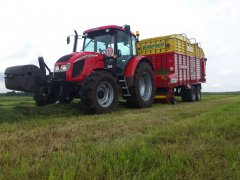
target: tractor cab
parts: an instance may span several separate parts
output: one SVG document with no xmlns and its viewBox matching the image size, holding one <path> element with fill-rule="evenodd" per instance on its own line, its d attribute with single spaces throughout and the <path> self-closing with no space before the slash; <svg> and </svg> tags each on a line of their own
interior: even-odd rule
<svg viewBox="0 0 240 180">
<path fill-rule="evenodd" d="M 130 32 L 130 26 L 126 25 L 124 28 L 117 26 L 107 26 L 91 29 L 84 32 L 84 38 L 83 49 L 81 49 L 85 52 L 92 52 L 99 53 L 103 55 L 104 64 L 104 68 L 108 69 L 114 73 L 115 74 L 124 74 L 124 71 L 126 66 L 131 58 L 136 55 L 136 38 L 134 34 Z"/>
</svg>

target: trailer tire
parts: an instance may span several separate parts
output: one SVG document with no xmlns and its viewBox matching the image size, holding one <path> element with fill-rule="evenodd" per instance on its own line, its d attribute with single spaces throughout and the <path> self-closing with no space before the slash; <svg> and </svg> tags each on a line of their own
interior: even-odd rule
<svg viewBox="0 0 240 180">
<path fill-rule="evenodd" d="M 189 98 L 187 89 L 182 89 L 181 92 L 181 97 L 183 102 L 188 102 L 189 101 L 188 96 Z"/>
<path fill-rule="evenodd" d="M 107 113 L 112 111 L 116 108 L 118 99 L 118 85 L 115 77 L 109 72 L 103 70 L 99 70 L 94 72 L 85 80 L 81 92 L 81 103 L 84 109 L 87 113 L 96 114 Z"/>
<path fill-rule="evenodd" d="M 127 106 L 129 106 L 135 108 L 144 108 L 151 107 L 153 103 L 154 99 L 155 92 L 154 75 L 153 70 L 149 63 L 145 62 L 141 62 L 138 66 L 135 72 L 133 86 L 129 88 L 131 96 L 126 98 L 127 102 L 126 101 Z"/>
<path fill-rule="evenodd" d="M 192 102 L 196 101 L 196 89 L 193 85 L 191 89 L 189 89 L 183 88 L 182 91 L 182 101 L 185 102 Z"/>
<path fill-rule="evenodd" d="M 198 86 L 196 89 L 196 101 L 201 101 L 201 88 Z"/>
</svg>

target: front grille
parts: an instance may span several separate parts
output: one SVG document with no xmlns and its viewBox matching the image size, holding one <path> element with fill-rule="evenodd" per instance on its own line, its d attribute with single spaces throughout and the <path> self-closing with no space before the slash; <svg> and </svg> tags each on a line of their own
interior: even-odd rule
<svg viewBox="0 0 240 180">
<path fill-rule="evenodd" d="M 66 80 L 66 72 L 54 72 L 54 79 L 57 80 Z"/>
<path fill-rule="evenodd" d="M 57 62 L 66 62 L 74 55 L 69 54 L 71 55 L 66 55 L 60 58 Z"/>
<path fill-rule="evenodd" d="M 82 60 L 78 61 L 73 64 L 73 68 L 72 75 L 73 78 L 79 76 L 81 74 L 85 61 L 86 60 Z"/>
</svg>

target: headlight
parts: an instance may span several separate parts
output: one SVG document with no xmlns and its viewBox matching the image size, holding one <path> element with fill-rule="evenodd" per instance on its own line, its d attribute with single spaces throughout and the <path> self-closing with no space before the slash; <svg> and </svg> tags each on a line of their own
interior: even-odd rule
<svg viewBox="0 0 240 180">
<path fill-rule="evenodd" d="M 55 65 L 54 70 L 54 72 L 58 72 L 60 68 L 60 66 L 59 65 Z"/>
<path fill-rule="evenodd" d="M 59 65 L 55 65 L 54 72 L 63 72 L 67 71 L 70 67 L 70 63 L 66 63 L 68 64 Z"/>
<path fill-rule="evenodd" d="M 61 65 L 60 68 L 60 70 L 65 71 L 66 71 L 70 68 L 70 64 L 64 64 L 66 65 Z"/>
</svg>

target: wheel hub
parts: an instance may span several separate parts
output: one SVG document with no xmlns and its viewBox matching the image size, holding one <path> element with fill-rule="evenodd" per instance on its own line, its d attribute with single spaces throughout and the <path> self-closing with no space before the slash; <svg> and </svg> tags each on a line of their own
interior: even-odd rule
<svg viewBox="0 0 240 180">
<path fill-rule="evenodd" d="M 97 92 L 97 95 L 100 100 L 101 99 L 104 97 L 105 92 L 101 89 Z"/>
<path fill-rule="evenodd" d="M 145 101 L 149 100 L 150 96 L 151 98 L 152 90 L 152 82 L 149 74 L 147 73 L 143 73 L 140 78 L 139 81 L 139 88 L 140 94 L 143 100 Z"/>
<path fill-rule="evenodd" d="M 100 106 L 105 107 L 107 107 L 111 105 L 114 97 L 114 93 L 112 85 L 108 82 L 102 82 L 97 88 L 97 100 Z"/>
</svg>

